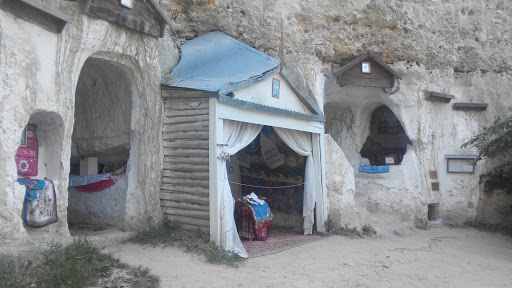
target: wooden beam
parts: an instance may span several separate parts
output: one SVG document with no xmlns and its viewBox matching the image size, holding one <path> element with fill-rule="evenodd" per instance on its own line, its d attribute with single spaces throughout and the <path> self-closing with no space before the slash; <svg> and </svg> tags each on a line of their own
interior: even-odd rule
<svg viewBox="0 0 512 288">
<path fill-rule="evenodd" d="M 39 1 L 31 0 L 5 0 L 0 2 L 0 8 L 36 25 L 41 27 L 51 32 L 57 33 L 61 33 L 65 25 L 69 22 L 71 22 L 71 18 L 65 14 L 57 10 L 52 6 L 43 4 Z"/>
<path fill-rule="evenodd" d="M 430 101 L 436 102 L 449 103 L 451 100 L 455 98 L 455 96 L 453 95 L 442 93 L 431 91 L 426 91 L 426 99 Z"/>
<path fill-rule="evenodd" d="M 459 103 L 454 103 L 452 106 L 453 110 L 457 110 L 474 111 L 484 111 L 487 109 L 488 105 L 487 103 L 463 103 L 457 102 Z"/>
</svg>

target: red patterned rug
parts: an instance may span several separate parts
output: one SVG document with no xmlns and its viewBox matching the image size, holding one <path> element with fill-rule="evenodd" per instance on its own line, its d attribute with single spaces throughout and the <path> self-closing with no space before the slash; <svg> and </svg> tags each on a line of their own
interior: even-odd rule
<svg viewBox="0 0 512 288">
<path fill-rule="evenodd" d="M 300 233 L 285 229 L 273 227 L 270 227 L 268 240 L 264 241 L 259 241 L 255 240 L 251 241 L 242 238 L 242 243 L 248 254 L 249 258 L 253 258 L 273 254 L 280 252 L 326 238 L 327 237 L 321 234 L 316 234 L 304 236 Z"/>
<path fill-rule="evenodd" d="M 37 176 L 38 172 L 38 145 L 37 136 L 36 132 L 37 126 L 33 124 L 28 124 L 25 129 L 23 133 L 20 145 L 17 151 L 15 159 L 19 176 L 20 175 L 27 176 Z"/>
</svg>

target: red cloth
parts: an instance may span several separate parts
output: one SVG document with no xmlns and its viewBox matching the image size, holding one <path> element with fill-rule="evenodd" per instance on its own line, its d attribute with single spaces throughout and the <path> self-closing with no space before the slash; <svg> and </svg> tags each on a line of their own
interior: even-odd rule
<svg viewBox="0 0 512 288">
<path fill-rule="evenodd" d="M 239 201 L 235 210 L 235 220 L 239 236 L 249 239 L 256 239 L 261 241 L 265 241 L 269 236 L 269 221 L 265 221 L 257 223 L 255 223 L 253 212 L 249 208 Z"/>
<path fill-rule="evenodd" d="M 37 134 L 36 132 L 37 126 L 33 124 L 28 124 L 24 132 L 22 142 L 17 151 L 15 159 L 16 162 L 18 175 L 29 176 L 36 176 L 38 173 L 38 147 Z"/>
<path fill-rule="evenodd" d="M 109 188 L 114 185 L 117 182 L 111 179 L 101 181 L 85 185 L 77 186 L 75 188 L 80 191 L 87 192 L 97 192 L 105 190 Z"/>
</svg>

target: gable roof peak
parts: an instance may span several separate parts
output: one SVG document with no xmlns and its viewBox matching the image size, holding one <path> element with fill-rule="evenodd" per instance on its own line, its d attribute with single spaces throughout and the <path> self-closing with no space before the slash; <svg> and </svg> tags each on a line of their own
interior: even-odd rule
<svg viewBox="0 0 512 288">
<path fill-rule="evenodd" d="M 379 57 L 369 50 L 366 50 L 368 51 L 364 53 L 359 56 L 355 59 L 350 62 L 332 73 L 338 75 L 339 75 L 347 71 L 364 60 L 369 58 L 376 62 L 381 66 L 387 71 L 396 77 L 401 80 L 402 78 L 400 74 L 394 70 L 381 59 Z"/>
</svg>

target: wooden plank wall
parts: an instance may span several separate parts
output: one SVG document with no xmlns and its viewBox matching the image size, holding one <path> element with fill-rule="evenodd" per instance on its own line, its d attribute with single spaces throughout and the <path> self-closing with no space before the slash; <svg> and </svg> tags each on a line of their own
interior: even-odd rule
<svg viewBox="0 0 512 288">
<path fill-rule="evenodd" d="M 178 222 L 186 229 L 198 229 L 209 232 L 209 114 L 209 98 L 187 98 L 165 97 L 164 102 L 165 108 L 164 112 L 165 116 L 162 129 L 164 157 L 162 175 L 160 199 L 164 217 L 168 220 Z"/>
<path fill-rule="evenodd" d="M 359 63 L 347 71 L 338 76 L 338 83 L 343 86 L 346 85 L 350 85 L 372 87 L 392 88 L 394 85 L 394 75 L 387 71 L 379 64 L 377 62 L 367 58 L 368 59 L 363 60 L 371 63 L 371 73 L 367 74 L 361 72 L 361 63 Z"/>
<path fill-rule="evenodd" d="M 163 37 L 163 35 L 165 24 L 163 20 L 156 10 L 149 2 L 145 1 L 135 0 L 132 9 L 122 6 L 119 0 L 90 0 L 84 8 L 84 13 L 128 28 L 137 31 L 149 34 L 156 37 Z"/>
</svg>

